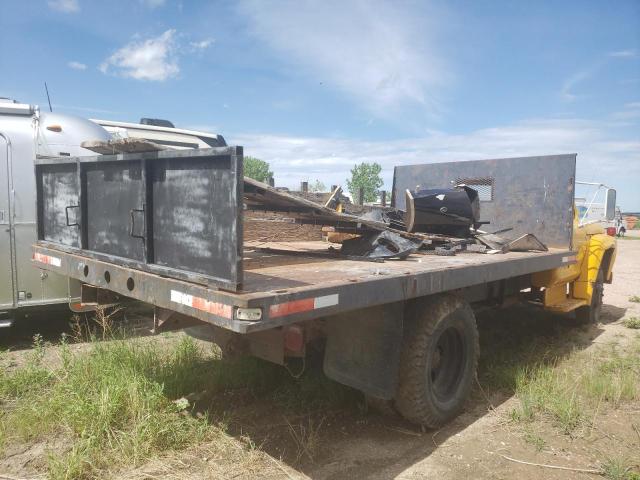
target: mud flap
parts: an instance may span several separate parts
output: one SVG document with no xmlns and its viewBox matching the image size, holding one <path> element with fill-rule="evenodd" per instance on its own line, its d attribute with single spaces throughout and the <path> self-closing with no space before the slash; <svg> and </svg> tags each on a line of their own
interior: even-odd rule
<svg viewBox="0 0 640 480">
<path fill-rule="evenodd" d="M 327 318 L 327 340 L 323 366 L 325 374 L 332 379 L 362 391 L 372 396 L 384 399 L 390 399 L 394 397 L 397 385 L 403 329 L 404 301 L 390 304 L 359 310 Z"/>
</svg>

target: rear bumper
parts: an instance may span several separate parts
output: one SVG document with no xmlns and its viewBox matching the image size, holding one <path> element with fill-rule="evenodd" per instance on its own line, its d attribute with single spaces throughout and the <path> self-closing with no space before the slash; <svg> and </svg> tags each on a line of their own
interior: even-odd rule
<svg viewBox="0 0 640 480">
<path fill-rule="evenodd" d="M 36 244 L 33 248 L 32 262 L 39 267 L 65 275 L 91 285 L 112 291 L 118 294 L 193 317 L 220 327 L 240 333 L 246 333 L 249 322 L 235 319 L 235 312 L 238 307 L 246 307 L 242 301 L 231 301 L 235 298 L 224 295 L 219 291 L 202 286 L 110 263 L 41 246 Z"/>
</svg>

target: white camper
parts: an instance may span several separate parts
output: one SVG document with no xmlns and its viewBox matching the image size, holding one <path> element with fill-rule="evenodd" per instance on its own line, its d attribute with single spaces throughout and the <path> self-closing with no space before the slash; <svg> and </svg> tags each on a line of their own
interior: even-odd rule
<svg viewBox="0 0 640 480">
<path fill-rule="evenodd" d="M 34 158 L 39 157 L 55 157 L 96 155 L 90 151 L 80 147 L 84 140 L 110 140 L 110 134 L 103 128 L 88 120 L 73 116 L 55 113 L 41 112 L 37 106 L 18 102 L 5 98 L 0 98 L 0 326 L 11 326 L 19 314 L 34 308 L 70 302 L 79 288 L 76 280 L 70 287 L 66 277 L 35 268 L 31 262 L 31 246 L 36 240 L 36 190 L 34 172 Z"/>
</svg>

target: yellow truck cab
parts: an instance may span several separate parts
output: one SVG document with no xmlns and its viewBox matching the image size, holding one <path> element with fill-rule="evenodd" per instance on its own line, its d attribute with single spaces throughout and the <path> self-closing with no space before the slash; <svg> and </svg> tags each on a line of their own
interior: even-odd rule
<svg viewBox="0 0 640 480">
<path fill-rule="evenodd" d="M 545 308 L 552 311 L 563 312 L 575 311 L 576 318 L 582 323 L 598 323 L 602 302 L 604 283 L 611 283 L 613 275 L 612 271 L 616 253 L 616 238 L 608 234 L 604 227 L 598 222 L 586 222 L 580 217 L 578 209 L 574 207 L 574 224 L 572 242 L 572 248 L 576 253 L 575 263 L 562 267 L 533 274 L 533 285 L 543 290 L 543 303 Z M 615 189 L 607 188 L 605 206 L 607 220 L 613 220 L 615 216 L 616 193 Z"/>
</svg>

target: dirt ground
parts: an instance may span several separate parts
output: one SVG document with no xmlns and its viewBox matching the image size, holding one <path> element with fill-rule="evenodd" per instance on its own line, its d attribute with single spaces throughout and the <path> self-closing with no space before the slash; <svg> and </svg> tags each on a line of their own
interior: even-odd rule
<svg viewBox="0 0 640 480">
<path fill-rule="evenodd" d="M 246 469 L 236 472 L 228 459 L 211 458 L 206 445 L 197 446 L 180 453 L 153 460 L 133 470 L 119 473 L 118 478 L 155 479 L 274 478 L 333 480 L 361 478 L 374 479 L 444 479 L 578 479 L 597 478 L 592 474 L 523 464 L 513 460 L 578 469 L 597 469 L 606 457 L 623 457 L 640 464 L 640 432 L 632 427 L 640 425 L 640 403 L 627 404 L 616 409 L 604 408 L 599 411 L 588 434 L 573 437 L 562 433 L 549 422 L 540 421 L 526 427 L 510 420 L 510 413 L 520 400 L 501 390 L 480 387 L 490 372 L 483 371 L 481 360 L 480 382 L 462 415 L 439 431 L 424 431 L 400 419 L 384 417 L 367 411 L 363 401 L 355 401 L 349 406 L 335 410 L 311 412 L 292 419 L 290 413 L 269 399 L 256 398 L 237 391 L 224 394 L 215 415 L 233 418 L 228 431 L 243 446 L 250 444 L 255 452 L 250 475 Z M 498 348 L 519 336 L 518 343 L 535 342 L 548 344 L 552 354 L 561 356 L 570 351 L 590 351 L 613 343 L 624 345 L 640 334 L 621 325 L 624 318 L 640 315 L 640 303 L 630 303 L 629 297 L 640 294 L 640 239 L 618 241 L 619 251 L 612 285 L 606 285 L 602 321 L 598 326 L 582 327 L 573 325 L 564 318 L 540 312 L 519 308 L 479 316 L 480 337 L 504 339 Z M 0 459 L 0 473 L 34 479 L 34 459 L 44 447 L 40 445 L 36 451 L 6 453 L 14 458 Z M 2 340 L 4 346 L 25 347 L 29 334 L 24 334 Z M 305 439 L 308 452 L 303 451 L 294 431 Z M 493 346 L 484 341 L 482 355 L 488 355 Z M 532 435 L 543 440 L 536 446 L 526 439 Z M 50 335 L 56 335 L 56 325 L 52 323 Z"/>
</svg>

